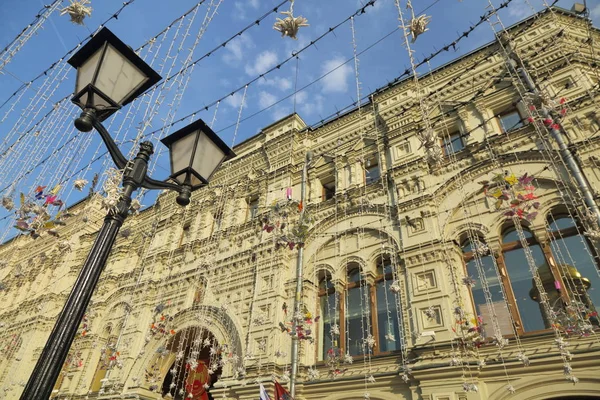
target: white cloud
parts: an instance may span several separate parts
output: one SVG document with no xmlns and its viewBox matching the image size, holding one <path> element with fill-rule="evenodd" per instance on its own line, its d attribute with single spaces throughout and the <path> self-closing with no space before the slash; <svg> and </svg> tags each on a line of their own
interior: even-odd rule
<svg viewBox="0 0 600 400">
<path fill-rule="evenodd" d="M 305 91 L 301 91 L 297 93 L 296 92 L 296 96 L 295 100 L 297 104 L 300 104 L 305 103 L 308 97 L 308 93 Z M 294 98 L 292 96 L 291 101 L 294 102 Z"/>
<path fill-rule="evenodd" d="M 237 19 L 242 20 L 246 18 L 246 14 L 244 5 L 243 3 L 238 1 L 234 3 L 234 11 L 233 15 L 235 19 Z"/>
<path fill-rule="evenodd" d="M 248 6 L 254 9 L 258 9 L 260 2 L 259 0 L 248 0 L 246 5 L 241 1 L 236 1 L 234 4 L 234 11 L 233 16 L 235 19 L 242 20 L 246 19 L 247 15 L 246 10 L 247 6 Z"/>
<path fill-rule="evenodd" d="M 367 11 L 378 11 L 394 3 L 390 0 L 377 0 L 373 5 L 366 8 Z M 368 2 L 359 0 L 358 3 L 358 8 L 363 6 Z"/>
<path fill-rule="evenodd" d="M 600 18 L 600 4 L 598 4 L 592 8 L 590 12 L 591 17 L 594 18 Z"/>
<path fill-rule="evenodd" d="M 260 91 L 258 97 L 258 104 L 260 109 L 264 109 L 269 108 L 272 116 L 275 121 L 277 121 L 291 114 L 291 108 L 282 103 L 276 104 L 279 100 L 276 96 L 271 93 L 264 91 Z"/>
<path fill-rule="evenodd" d="M 277 107 L 274 107 L 272 114 L 275 121 L 281 120 L 282 119 L 290 114 L 290 112 L 286 109 L 285 108 L 276 106 Z"/>
<path fill-rule="evenodd" d="M 523 1 L 518 1 L 520 2 L 515 2 L 511 5 L 508 7 L 508 11 L 509 15 L 518 19 L 523 19 L 530 16 L 534 11 L 533 11 L 529 5 L 524 3 Z"/>
<path fill-rule="evenodd" d="M 278 57 L 274 51 L 266 50 L 259 54 L 256 59 L 253 65 L 247 64 L 245 70 L 248 75 L 257 75 L 262 74 L 276 65 L 278 61 Z"/>
<path fill-rule="evenodd" d="M 287 55 L 291 55 L 306 47 L 309 43 L 310 42 L 309 38 L 305 35 L 299 35 L 298 40 L 286 40 L 285 43 L 285 54 Z"/>
<path fill-rule="evenodd" d="M 266 108 L 272 105 L 277 101 L 277 97 L 274 95 L 270 93 L 265 91 L 261 91 L 260 93 L 259 91 L 259 105 L 261 109 Z"/>
<path fill-rule="evenodd" d="M 255 47 L 254 43 L 250 36 L 245 34 L 235 38 L 228 43 L 225 48 L 227 52 L 223 56 L 223 61 L 231 65 L 238 65 L 245 57 L 245 50 L 251 49 Z"/>
<path fill-rule="evenodd" d="M 300 111 L 301 115 L 310 116 L 322 114 L 323 111 L 325 98 L 319 94 L 309 97 L 306 92 L 299 92 L 296 99 L 297 107 Z"/>
<path fill-rule="evenodd" d="M 285 78 L 275 77 L 276 78 L 268 79 L 262 79 L 258 81 L 259 85 L 263 85 L 270 86 L 277 88 L 283 91 L 286 91 L 292 88 L 292 83 L 290 79 Z"/>
<path fill-rule="evenodd" d="M 242 103 L 242 93 L 238 92 L 237 92 L 232 95 L 228 96 L 224 101 L 225 103 L 233 108 L 240 108 L 240 107 Z M 246 107 L 246 102 L 244 102 L 244 107 Z"/>
<path fill-rule="evenodd" d="M 348 91 L 348 78 L 353 72 L 353 68 L 348 64 L 343 64 L 346 60 L 341 57 L 337 57 L 325 62 L 322 67 L 322 74 L 330 73 L 321 80 L 323 93 L 344 93 Z"/>
</svg>

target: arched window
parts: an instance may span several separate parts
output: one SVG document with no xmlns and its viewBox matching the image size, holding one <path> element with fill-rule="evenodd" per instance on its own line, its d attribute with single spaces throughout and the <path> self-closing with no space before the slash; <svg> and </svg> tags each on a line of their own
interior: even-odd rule
<svg viewBox="0 0 600 400">
<path fill-rule="evenodd" d="M 471 286 L 473 305 L 473 309 L 476 314 L 482 317 L 484 321 L 489 321 L 494 315 L 501 321 L 500 328 L 503 334 L 511 334 L 513 331 L 510 321 L 509 311 L 502 293 L 503 289 L 496 267 L 495 261 L 490 253 L 487 245 L 483 239 L 475 234 L 472 234 L 463 240 L 461 247 L 462 247 L 466 270 L 466 276 L 473 278 L 475 283 Z M 485 281 L 491 297 L 491 308 L 486 301 L 483 282 Z M 484 336 L 492 336 L 494 332 L 486 332 L 484 324 Z"/>
<path fill-rule="evenodd" d="M 355 356 L 365 355 L 367 344 L 371 338 L 375 341 L 373 346 L 367 349 L 374 355 L 400 350 L 400 312 L 398 295 L 389 290 L 393 283 L 393 267 L 389 256 L 383 256 L 377 261 L 375 278 L 372 285 L 368 283 L 366 277 L 358 263 L 351 262 L 347 266 L 345 290 L 343 293 L 336 293 L 329 274 L 324 272 L 319 273 L 319 293 L 322 321 L 320 325 L 319 357 L 322 361 L 327 358 L 328 352 L 332 350 L 344 354 Z"/>
<path fill-rule="evenodd" d="M 372 327 L 370 323 L 370 316 L 371 312 L 369 304 L 370 297 L 369 295 L 370 287 L 364 279 L 362 279 L 360 265 L 356 263 L 349 263 L 347 269 L 346 302 L 345 300 L 346 339 L 345 337 L 346 351 L 352 356 L 364 354 L 363 347 L 365 338 L 371 333 Z"/>
<path fill-rule="evenodd" d="M 499 261 L 509 277 L 512 294 L 520 319 L 513 316 L 524 332 L 536 331 L 545 329 L 549 327 L 542 314 L 539 303 L 531 296 L 531 292 L 534 286 L 526 251 L 520 239 L 516 227 L 512 226 L 504 231 L 502 238 L 502 257 Z M 525 241 L 533 261 L 536 267 L 541 267 L 547 263 L 542 250 L 530 231 L 523 228 L 523 232 L 525 236 Z"/>
<path fill-rule="evenodd" d="M 339 347 L 339 301 L 331 278 L 331 274 L 322 270 L 319 274 L 319 294 L 321 314 L 321 320 L 319 337 L 323 339 L 319 341 L 319 359 L 326 359 L 327 353 L 333 349 Z"/>
<path fill-rule="evenodd" d="M 512 333 L 511 318 L 518 334 L 549 329 L 554 320 L 548 315 L 546 306 L 540 303 L 539 287 L 532 278 L 530 263 L 534 264 L 549 301 L 550 308 L 559 313 L 564 310 L 565 301 L 584 303 L 588 310 L 585 316 L 594 325 L 599 325 L 596 309 L 600 303 L 600 278 L 597 270 L 596 255 L 584 236 L 579 234 L 575 221 L 567 216 L 550 216 L 548 223 L 548 243 L 539 244 L 531 231 L 524 227 L 523 232 L 525 237 L 523 243 L 514 225 L 507 227 L 503 232 L 501 240 L 501 253 L 494 255 L 484 252 L 478 252 L 477 248 L 481 246 L 482 239 L 472 235 L 461 243 L 463 252 L 467 276 L 474 278 L 475 282 L 471 288 L 474 308 L 475 312 L 483 317 L 484 322 L 493 318 L 492 310 L 486 311 L 487 307 L 482 280 L 487 282 L 495 314 L 502 333 L 506 335 Z M 503 291 L 506 298 L 506 303 L 503 298 Z M 496 265 L 498 274 L 494 269 Z"/>
<path fill-rule="evenodd" d="M 377 333 L 379 346 L 378 351 L 385 352 L 400 350 L 400 317 L 399 300 L 398 295 L 392 292 L 390 288 L 394 281 L 393 274 L 393 266 L 388 256 L 381 256 L 377 265 L 377 275 L 375 281 L 376 313 L 373 314 L 377 321 L 374 325 L 377 329 Z"/>
<path fill-rule="evenodd" d="M 568 215 L 549 216 L 548 225 L 551 252 L 562 277 L 564 288 L 568 293 L 570 300 L 583 303 L 589 310 L 594 312 L 600 305 L 600 279 L 597 268 L 596 255 L 585 237 L 581 235 L 575 221 Z M 593 316 L 589 319 L 593 324 L 598 325 L 598 318 Z"/>
</svg>

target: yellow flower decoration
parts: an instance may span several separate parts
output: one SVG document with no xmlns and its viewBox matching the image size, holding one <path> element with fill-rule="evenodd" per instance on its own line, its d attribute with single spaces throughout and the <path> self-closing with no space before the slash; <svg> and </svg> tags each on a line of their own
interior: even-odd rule
<svg viewBox="0 0 600 400">
<path fill-rule="evenodd" d="M 518 178 L 513 174 L 512 174 L 509 176 L 504 178 L 504 179 L 510 186 L 514 185 L 518 182 Z"/>
<path fill-rule="evenodd" d="M 491 195 L 494 196 L 492 197 L 498 198 L 502 195 L 502 191 L 503 190 L 499 189 Z"/>
</svg>

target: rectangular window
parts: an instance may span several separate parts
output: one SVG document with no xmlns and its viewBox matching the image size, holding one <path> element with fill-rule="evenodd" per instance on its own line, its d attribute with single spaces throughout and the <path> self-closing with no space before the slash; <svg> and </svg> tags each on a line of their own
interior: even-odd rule
<svg viewBox="0 0 600 400">
<path fill-rule="evenodd" d="M 258 212 L 259 202 L 258 196 L 252 196 L 254 197 L 250 197 L 245 201 L 247 202 L 247 206 L 246 221 L 248 221 L 253 219 L 257 216 Z"/>
<path fill-rule="evenodd" d="M 503 132 L 509 132 L 525 126 L 519 113 L 515 108 L 510 110 L 502 113 L 498 116 L 499 120 L 500 126 Z"/>
<path fill-rule="evenodd" d="M 368 159 L 366 163 L 365 172 L 365 182 L 367 185 L 371 183 L 375 182 L 379 180 L 381 176 L 378 161 L 376 157 Z"/>
<path fill-rule="evenodd" d="M 334 179 L 329 179 L 325 181 L 322 181 L 322 201 L 326 201 L 333 198 L 334 197 L 336 192 L 335 181 Z"/>
<path fill-rule="evenodd" d="M 587 120 L 584 124 L 587 125 L 589 124 L 591 134 L 592 133 L 597 133 L 600 129 L 600 117 L 599 119 L 596 113 L 590 113 L 585 116 Z"/>
<path fill-rule="evenodd" d="M 456 153 L 464 149 L 465 145 L 461 133 L 458 131 L 454 131 L 447 135 L 444 135 L 442 147 L 445 155 L 451 155 Z"/>
<path fill-rule="evenodd" d="M 180 238 L 178 247 L 180 247 L 184 245 L 184 243 L 188 242 L 190 237 L 190 229 L 191 223 L 187 222 L 182 228 L 182 230 Z"/>
<path fill-rule="evenodd" d="M 220 211 L 215 212 L 213 218 L 213 222 L 212 226 L 211 235 L 221 230 L 223 213 L 222 214 L 222 210 L 218 210 Z"/>
</svg>

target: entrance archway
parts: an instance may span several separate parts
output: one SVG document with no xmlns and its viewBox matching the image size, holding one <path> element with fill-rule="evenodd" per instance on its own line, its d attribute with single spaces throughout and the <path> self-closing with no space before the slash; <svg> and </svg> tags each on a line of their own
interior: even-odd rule
<svg viewBox="0 0 600 400">
<path fill-rule="evenodd" d="M 222 372 L 220 364 L 220 347 L 216 339 L 208 330 L 198 327 L 191 327 L 178 332 L 169 342 L 166 348 L 170 355 L 166 361 L 170 366 L 161 386 L 161 393 L 164 398 L 178 400 L 213 400 L 210 390 L 218 380 Z M 211 348 L 219 350 L 215 353 L 211 354 Z M 215 369 L 209 374 L 210 367 Z"/>
<path fill-rule="evenodd" d="M 553 397 L 547 398 L 544 400 L 600 400 L 600 397 L 596 396 L 560 396 L 558 397 Z"/>
</svg>

